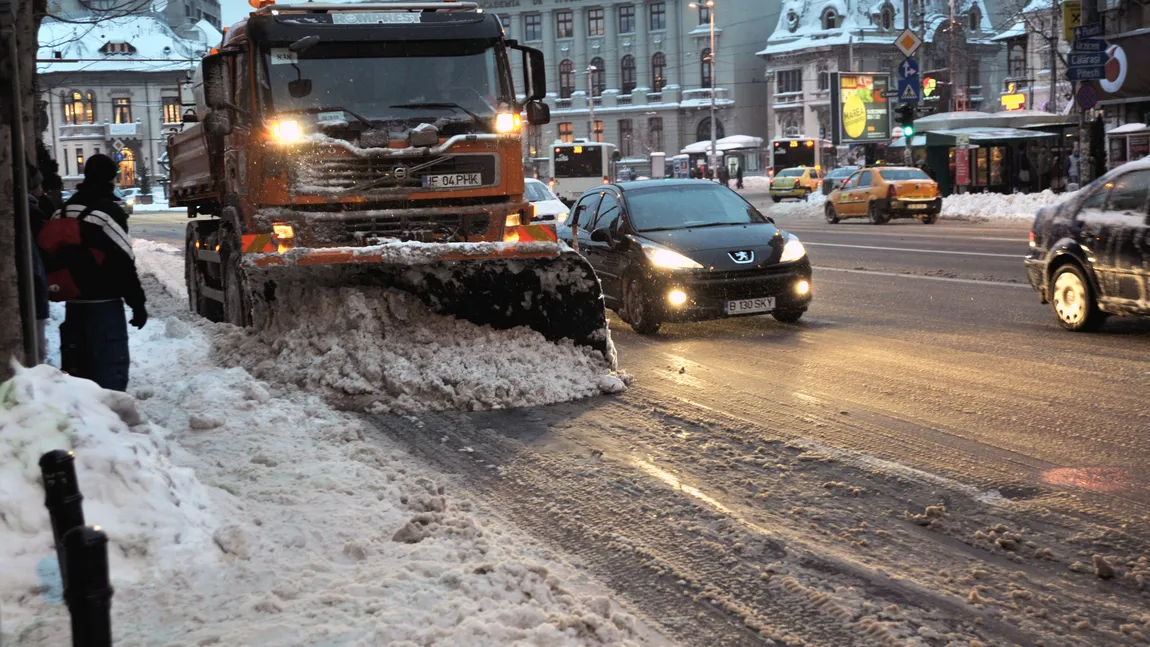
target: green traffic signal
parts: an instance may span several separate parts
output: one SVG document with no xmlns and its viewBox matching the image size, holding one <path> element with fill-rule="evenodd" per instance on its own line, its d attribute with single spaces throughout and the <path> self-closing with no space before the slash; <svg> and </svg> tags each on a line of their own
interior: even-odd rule
<svg viewBox="0 0 1150 647">
<path fill-rule="evenodd" d="M 914 127 L 911 125 L 905 125 L 902 130 L 905 137 L 912 137 L 914 134 Z"/>
</svg>

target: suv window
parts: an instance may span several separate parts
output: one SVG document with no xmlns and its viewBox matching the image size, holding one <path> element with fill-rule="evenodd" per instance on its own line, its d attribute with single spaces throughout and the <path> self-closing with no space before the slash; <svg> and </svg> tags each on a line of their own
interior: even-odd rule
<svg viewBox="0 0 1150 647">
<path fill-rule="evenodd" d="M 619 214 L 619 203 L 617 198 L 613 192 L 605 192 L 599 206 L 594 226 L 592 230 L 610 226 L 613 220 L 617 219 Z"/>
<path fill-rule="evenodd" d="M 1110 192 L 1109 211 L 1133 211 L 1143 215 L 1146 211 L 1148 194 L 1150 190 L 1150 170 L 1141 170 L 1125 174 L 1116 180 Z"/>
<path fill-rule="evenodd" d="M 601 195 L 600 193 L 593 193 L 582 197 L 576 204 L 572 211 L 569 223 L 571 228 L 579 227 L 587 228 L 588 224 L 593 222 L 593 217 L 595 209 Z"/>
<path fill-rule="evenodd" d="M 871 172 L 867 171 L 861 172 L 859 177 L 858 186 L 863 187 L 867 187 L 871 185 Z"/>
</svg>

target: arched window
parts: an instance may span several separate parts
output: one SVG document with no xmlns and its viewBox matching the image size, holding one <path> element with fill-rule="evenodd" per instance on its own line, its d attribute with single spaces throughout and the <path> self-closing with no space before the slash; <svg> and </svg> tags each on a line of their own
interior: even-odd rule
<svg viewBox="0 0 1150 647">
<path fill-rule="evenodd" d="M 621 60 L 621 90 L 622 94 L 627 95 L 631 94 L 637 84 L 636 79 L 636 71 L 635 60 L 632 55 L 625 55 Z"/>
<path fill-rule="evenodd" d="M 969 25 L 970 31 L 975 32 L 980 31 L 981 15 L 977 5 L 971 8 L 969 15 Z"/>
<path fill-rule="evenodd" d="M 652 57 L 651 63 L 652 71 L 652 90 L 660 93 L 666 84 L 666 80 L 664 76 L 666 64 L 666 56 L 661 52 L 657 52 Z"/>
<path fill-rule="evenodd" d="M 591 72 L 591 81 L 592 97 L 600 97 L 606 88 L 605 75 L 605 64 L 603 58 L 596 57 L 590 60 L 590 65 L 593 69 Z"/>
<path fill-rule="evenodd" d="M 562 61 L 559 66 L 559 97 L 565 99 L 571 97 L 574 91 L 575 86 L 574 71 L 574 65 L 572 61 L 568 59 Z"/>
<path fill-rule="evenodd" d="M 836 11 L 832 8 L 826 8 L 822 15 L 822 29 L 827 30 L 835 29 L 840 26 L 839 21 L 839 17 Z"/>
<path fill-rule="evenodd" d="M 700 87 L 709 88 L 712 84 L 712 70 L 711 51 L 709 48 L 705 48 L 701 54 L 701 72 Z"/>
<path fill-rule="evenodd" d="M 700 121 L 696 130 L 696 141 L 709 141 L 711 138 L 711 133 L 710 118 L 708 117 Z M 721 121 L 716 121 L 715 132 L 716 139 L 721 139 L 725 137 L 724 127 Z"/>
<path fill-rule="evenodd" d="M 883 30 L 890 30 L 893 28 L 894 20 L 894 8 L 889 4 L 885 4 L 881 10 L 881 25 Z"/>
<path fill-rule="evenodd" d="M 96 123 L 96 99 L 93 91 L 89 90 L 86 94 L 86 113 L 87 123 L 92 124 Z"/>
<path fill-rule="evenodd" d="M 122 159 L 119 163 L 119 172 L 118 181 L 120 186 L 125 187 L 130 187 L 135 185 L 136 181 L 136 169 L 135 154 L 131 148 L 125 146 L 118 151 L 122 155 Z"/>
<path fill-rule="evenodd" d="M 64 120 L 66 124 L 74 125 L 83 123 L 84 113 L 84 104 L 82 92 L 74 90 L 62 96 L 64 111 Z"/>
</svg>

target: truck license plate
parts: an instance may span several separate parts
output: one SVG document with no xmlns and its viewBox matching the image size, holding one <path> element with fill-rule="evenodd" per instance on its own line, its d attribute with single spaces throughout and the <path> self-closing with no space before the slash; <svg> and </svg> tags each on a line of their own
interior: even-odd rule
<svg viewBox="0 0 1150 647">
<path fill-rule="evenodd" d="M 764 312 L 769 312 L 775 309 L 775 297 L 760 298 L 726 301 L 724 304 L 724 310 L 726 314 L 731 315 Z"/>
<path fill-rule="evenodd" d="M 468 187 L 483 186 L 482 178 L 480 173 L 458 173 L 456 174 L 428 175 L 423 177 L 423 186 L 429 188 L 445 188 Z"/>
</svg>

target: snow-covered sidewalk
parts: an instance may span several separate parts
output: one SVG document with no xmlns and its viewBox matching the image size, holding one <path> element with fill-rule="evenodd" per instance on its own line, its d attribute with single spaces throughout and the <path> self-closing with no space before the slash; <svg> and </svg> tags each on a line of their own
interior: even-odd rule
<svg viewBox="0 0 1150 647">
<path fill-rule="evenodd" d="M 1038 193 L 1026 194 L 969 193 L 952 195 L 943 199 L 942 218 L 947 219 L 984 221 L 1005 220 L 1032 221 L 1040 208 L 1057 204 L 1071 198 L 1075 193 L 1054 193 L 1047 190 Z M 768 204 L 766 213 L 775 218 L 822 220 L 824 216 L 826 196 L 820 193 L 810 195 L 806 200 L 787 200 L 774 204 Z"/>
<path fill-rule="evenodd" d="M 113 583 L 113 628 L 117 645 L 610 645 L 635 643 L 641 633 L 635 618 L 598 592 L 581 575 L 477 503 L 448 490 L 446 479 L 388 440 L 371 435 L 356 417 L 331 409 L 322 399 L 281 380 L 283 372 L 269 371 L 267 383 L 240 367 L 222 368 L 214 359 L 213 340 L 234 338 L 237 332 L 186 315 L 179 249 L 138 240 L 139 265 L 160 280 L 147 280 L 152 318 L 144 330 L 131 332 L 132 372 L 130 395 L 109 392 L 45 366 L 23 371 L 0 389 L 0 563 L 0 643 L 20 645 L 67 645 L 68 615 L 62 603 L 37 460 L 45 450 L 73 449 L 88 523 L 101 525 L 109 535 Z"/>
</svg>

